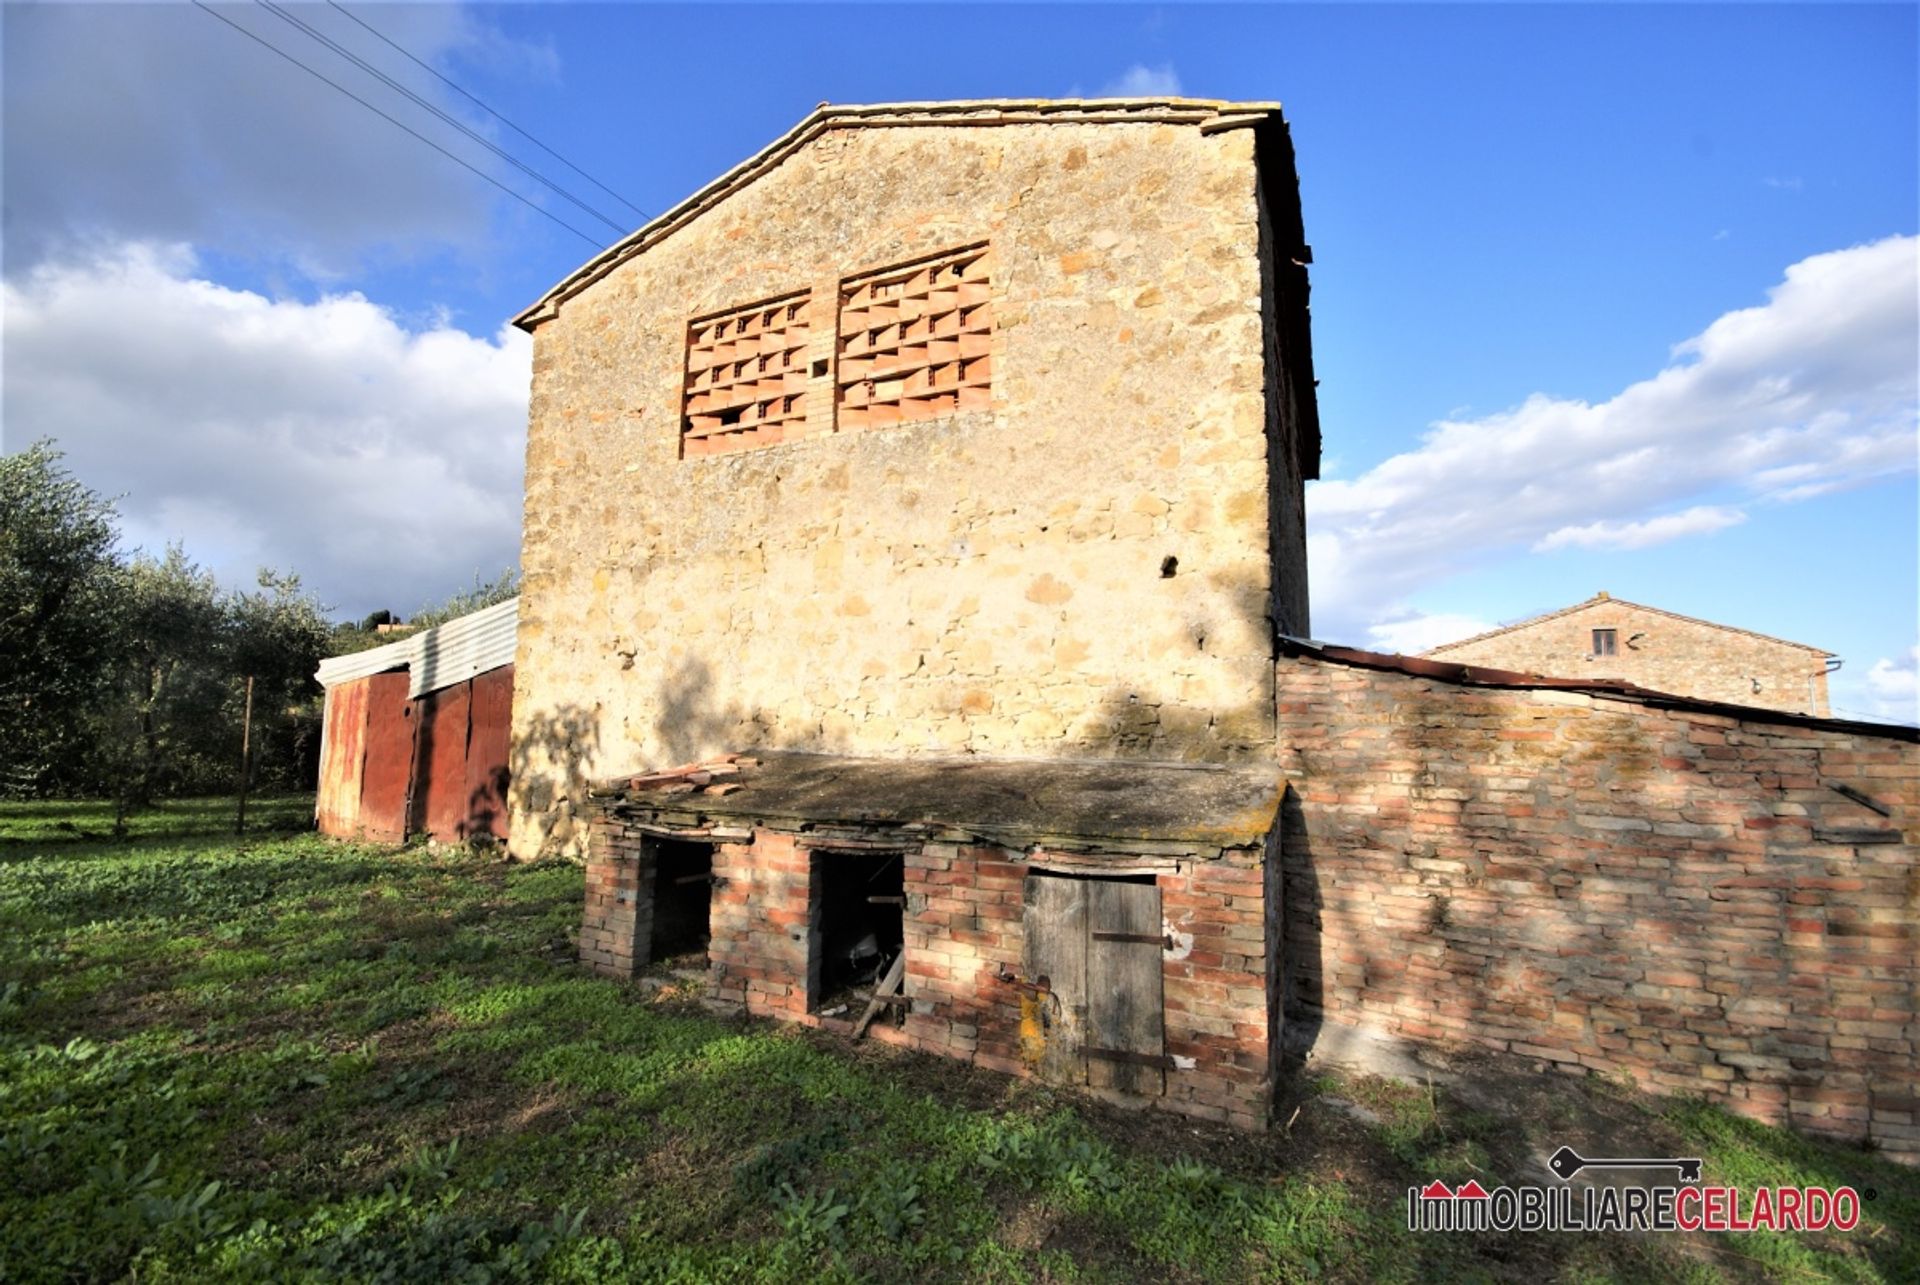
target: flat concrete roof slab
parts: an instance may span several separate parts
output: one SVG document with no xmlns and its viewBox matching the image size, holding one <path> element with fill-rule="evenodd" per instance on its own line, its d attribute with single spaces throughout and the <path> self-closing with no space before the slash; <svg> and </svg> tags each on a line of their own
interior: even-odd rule
<svg viewBox="0 0 1920 1285">
<path fill-rule="evenodd" d="M 1084 845 L 1099 841 L 1193 849 L 1216 849 L 1262 845 L 1274 827 L 1285 783 L 1278 768 L 1126 760 L 874 759 L 779 751 L 757 751 L 663 772 L 606 782 L 594 792 L 615 809 L 692 814 L 718 822 L 792 823 L 885 830 L 907 827 L 964 832 L 1018 846 L 1055 841 Z"/>
</svg>

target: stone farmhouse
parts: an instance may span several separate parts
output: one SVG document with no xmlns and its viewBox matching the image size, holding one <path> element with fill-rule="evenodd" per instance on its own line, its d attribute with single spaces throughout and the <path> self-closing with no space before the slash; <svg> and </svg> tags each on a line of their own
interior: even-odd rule
<svg viewBox="0 0 1920 1285">
<path fill-rule="evenodd" d="M 1823 716 L 1829 713 L 1827 675 L 1838 667 L 1833 652 L 1616 598 L 1603 591 L 1581 603 L 1428 650 L 1425 655 L 1434 659 L 1549 675 L 1621 680 L 1655 690 L 1735 705 L 1749 705 Z"/>
<path fill-rule="evenodd" d="M 1912 879 L 1920 768 L 1914 734 L 1574 679 L 1547 680 L 1310 643 L 1302 493 L 1321 452 L 1307 314 L 1307 250 L 1290 132 L 1276 104 L 1147 98 L 829 106 L 568 277 L 516 320 L 534 339 L 512 744 L 511 850 L 587 860 L 581 959 L 618 977 L 665 957 L 702 959 L 712 1001 L 894 1043 L 1249 1128 L 1265 1123 L 1285 1058 L 1353 1039 L 1500 1052 L 1717 1096 L 1737 1109 L 1919 1154 Z"/>
</svg>

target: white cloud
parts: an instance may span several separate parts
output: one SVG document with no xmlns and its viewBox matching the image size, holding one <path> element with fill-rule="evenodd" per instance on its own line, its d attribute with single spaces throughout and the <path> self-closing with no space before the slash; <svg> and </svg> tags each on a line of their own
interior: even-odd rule
<svg viewBox="0 0 1920 1285">
<path fill-rule="evenodd" d="M 1315 632 L 1323 637 L 1362 636 L 1373 624 L 1405 616 L 1408 596 L 1454 573 L 1541 545 L 1626 548 L 1722 527 L 1752 504 L 1786 502 L 1914 469 L 1920 381 L 1912 355 L 1920 344 L 1920 239 L 1904 236 L 1815 256 L 1792 265 L 1764 304 L 1726 314 L 1675 349 L 1672 365 L 1599 404 L 1535 395 L 1513 409 L 1475 419 L 1452 418 L 1435 424 L 1417 448 L 1390 458 L 1354 479 L 1315 482 L 1307 497 Z"/>
<path fill-rule="evenodd" d="M 1171 65 L 1149 67 L 1143 64 L 1134 64 L 1117 78 L 1103 85 L 1097 97 L 1178 97 L 1182 92 L 1180 78 Z"/>
<path fill-rule="evenodd" d="M 1866 692 L 1873 704 L 1872 713 L 1876 716 L 1911 724 L 1920 723 L 1920 646 L 1916 646 L 1897 659 L 1881 657 L 1865 673 Z"/>
<path fill-rule="evenodd" d="M 1495 624 L 1469 615 L 1450 613 L 1414 614 L 1402 619 L 1370 625 L 1367 629 L 1369 647 L 1376 650 L 1412 655 L 1421 653 L 1446 643 L 1462 640 L 1497 628 Z"/>
<path fill-rule="evenodd" d="M 386 606 L 404 612 L 517 561 L 530 348 L 527 336 L 507 329 L 488 340 L 441 324 L 413 331 L 358 293 L 329 296 L 312 303 L 277 301 L 196 278 L 193 254 L 183 247 L 127 246 L 84 262 L 43 266 L 0 287 L 5 327 L 4 418 L 8 451 L 44 435 L 56 438 L 76 476 L 99 492 L 118 496 L 129 541 L 155 548 L 173 538 L 229 581 L 247 581 L 260 564 L 297 570 L 325 600 L 355 613 Z"/>
<path fill-rule="evenodd" d="M 219 245 L 225 254 L 283 257 L 308 272 L 348 270 L 372 250 L 414 251 L 479 242 L 503 196 L 478 178 L 205 12 L 188 5 L 6 5 L 0 11 L 4 23 L 3 136 L 7 275 L 83 247 L 139 240 Z M 459 5 L 389 5 L 358 11 L 368 23 L 429 63 L 459 54 L 464 64 L 524 78 L 552 78 L 553 52 L 509 40 Z M 492 170 L 482 149 L 257 5 L 218 5 L 218 14 L 258 34 L 485 170 Z M 320 5 L 289 10 L 445 111 L 486 132 L 472 107 L 350 20 Z"/>
<path fill-rule="evenodd" d="M 1721 506 L 1695 506 L 1684 511 L 1640 521 L 1602 520 L 1578 526 L 1566 526 L 1553 531 L 1535 543 L 1534 551 L 1541 552 L 1570 547 L 1597 549 L 1641 549 L 1686 536 L 1708 533 L 1745 522 L 1747 516 L 1742 510 Z"/>
</svg>

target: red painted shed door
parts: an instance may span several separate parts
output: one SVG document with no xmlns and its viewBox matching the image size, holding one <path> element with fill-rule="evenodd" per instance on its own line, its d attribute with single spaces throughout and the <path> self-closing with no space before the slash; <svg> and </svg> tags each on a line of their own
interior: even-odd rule
<svg viewBox="0 0 1920 1285">
<path fill-rule="evenodd" d="M 506 801 L 509 776 L 509 742 L 514 668 L 510 664 L 473 678 L 466 769 L 466 816 L 462 837 L 490 834 L 503 842 L 508 836 Z"/>
<path fill-rule="evenodd" d="M 412 818 L 414 831 L 427 833 L 443 841 L 457 841 L 463 837 L 467 798 L 466 769 L 469 728 L 470 684 L 463 683 L 423 695 L 416 703 L 418 711 L 417 746 Z"/>
<path fill-rule="evenodd" d="M 414 752 L 414 722 L 408 694 L 410 679 L 405 670 L 371 676 L 367 681 L 366 747 L 364 757 L 358 827 L 363 836 L 382 842 L 399 843 L 406 838 L 407 804 Z"/>
</svg>

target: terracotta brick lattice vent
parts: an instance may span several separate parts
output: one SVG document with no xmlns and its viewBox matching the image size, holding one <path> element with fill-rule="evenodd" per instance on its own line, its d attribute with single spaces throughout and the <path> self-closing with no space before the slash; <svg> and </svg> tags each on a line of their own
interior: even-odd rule
<svg viewBox="0 0 1920 1285">
<path fill-rule="evenodd" d="M 992 318 L 985 242 L 908 264 L 899 265 L 843 280 L 840 292 L 836 412 L 839 431 L 883 426 L 988 408 L 990 395 Z"/>
<path fill-rule="evenodd" d="M 790 426 L 797 435 L 806 417 L 809 291 L 801 291 L 689 322 L 682 427 L 682 456 L 705 455 L 774 444 L 785 440 Z"/>
</svg>

